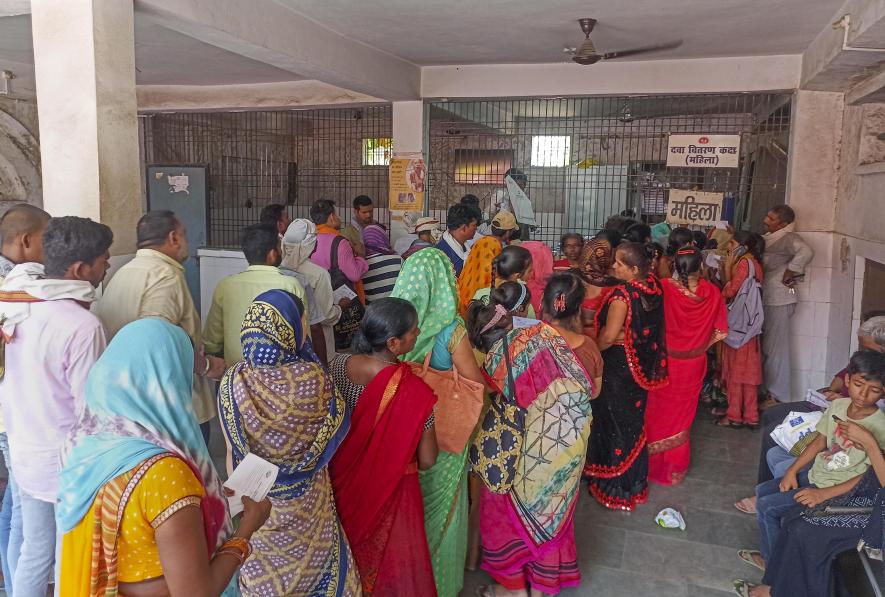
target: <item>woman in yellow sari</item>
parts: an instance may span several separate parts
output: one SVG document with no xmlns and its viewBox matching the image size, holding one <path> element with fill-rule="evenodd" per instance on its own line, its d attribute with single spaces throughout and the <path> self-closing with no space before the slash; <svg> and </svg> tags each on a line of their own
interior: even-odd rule
<svg viewBox="0 0 885 597">
<path fill-rule="evenodd" d="M 244 511 L 237 530 L 233 532 L 220 482 L 195 419 L 191 398 L 194 351 L 184 331 L 160 319 L 142 319 L 125 326 L 114 338 L 89 374 L 85 394 L 85 407 L 72 432 L 70 448 L 61 474 L 57 520 L 62 536 L 59 594 L 96 597 L 124 594 L 130 597 L 221 595 L 251 552 L 249 538 L 268 518 L 270 501 L 256 503 L 243 497 Z"/>
</svg>

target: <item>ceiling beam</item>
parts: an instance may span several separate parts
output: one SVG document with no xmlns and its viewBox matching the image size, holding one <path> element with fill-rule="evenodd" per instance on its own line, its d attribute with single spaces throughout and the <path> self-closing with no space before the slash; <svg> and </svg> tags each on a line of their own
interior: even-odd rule
<svg viewBox="0 0 885 597">
<path fill-rule="evenodd" d="M 877 70 L 879 64 L 885 61 L 885 52 L 869 51 L 885 47 L 885 0 L 848 0 L 833 17 L 833 22 L 826 26 L 804 52 L 802 63 L 801 88 L 806 90 L 844 92 Z M 847 14 L 848 20 L 842 21 Z"/>
<path fill-rule="evenodd" d="M 316 81 L 295 81 L 268 83 L 227 85 L 140 85 L 136 87 L 139 112 L 239 110 L 244 109 L 294 109 L 324 107 L 342 104 L 348 105 L 377 103 L 383 100 Z"/>
<path fill-rule="evenodd" d="M 422 69 L 422 98 L 450 98 L 543 97 L 595 95 L 627 95 L 775 91 L 795 89 L 799 81 L 801 55 L 780 55 L 723 58 L 641 61 L 608 61 L 587 66 L 572 63 L 441 66 L 429 66 Z"/>
<path fill-rule="evenodd" d="M 135 7 L 139 18 L 148 18 L 160 25 L 204 42 L 293 73 L 301 78 L 314 79 L 359 93 L 389 101 L 419 99 L 421 69 L 414 64 L 341 35 L 272 0 L 215 0 L 208 2 L 197 0 L 136 0 Z"/>
</svg>

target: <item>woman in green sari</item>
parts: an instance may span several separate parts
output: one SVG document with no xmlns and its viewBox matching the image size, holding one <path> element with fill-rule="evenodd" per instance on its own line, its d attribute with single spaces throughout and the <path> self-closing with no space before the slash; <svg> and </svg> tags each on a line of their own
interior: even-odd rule
<svg viewBox="0 0 885 597">
<path fill-rule="evenodd" d="M 427 354 L 431 354 L 430 367 L 439 370 L 449 370 L 455 367 L 461 376 L 484 384 L 484 378 L 475 359 L 463 320 L 458 314 L 458 295 L 452 263 L 444 253 L 434 248 L 425 248 L 415 253 L 405 261 L 391 296 L 408 300 L 418 311 L 420 332 L 414 350 L 403 357 L 407 361 L 423 363 Z M 468 503 L 467 448 L 458 454 L 440 451 L 435 466 L 419 473 L 425 509 L 425 527 L 432 560 L 438 597 L 457 597 L 463 585 L 467 546 Z"/>
</svg>

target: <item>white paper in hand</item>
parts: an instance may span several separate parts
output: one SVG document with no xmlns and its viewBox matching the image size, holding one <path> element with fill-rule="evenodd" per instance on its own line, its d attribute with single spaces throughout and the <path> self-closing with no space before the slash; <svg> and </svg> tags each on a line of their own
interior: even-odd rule
<svg viewBox="0 0 885 597">
<path fill-rule="evenodd" d="M 358 295 L 346 285 L 342 285 L 337 288 L 333 291 L 332 299 L 334 304 L 340 303 L 342 299 L 348 299 L 352 300 L 354 298 Z"/>
<path fill-rule="evenodd" d="M 235 516 L 243 511 L 242 497 L 246 496 L 255 501 L 264 500 L 275 482 L 279 471 L 279 467 L 249 452 L 233 472 L 229 479 L 224 483 L 224 487 L 234 491 L 234 495 L 227 497 L 231 516 Z"/>
</svg>

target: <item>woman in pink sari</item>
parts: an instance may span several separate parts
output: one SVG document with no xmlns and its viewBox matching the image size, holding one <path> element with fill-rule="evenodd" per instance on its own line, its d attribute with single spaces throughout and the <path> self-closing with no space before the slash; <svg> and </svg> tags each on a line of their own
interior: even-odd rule
<svg viewBox="0 0 885 597">
<path fill-rule="evenodd" d="M 669 385 L 649 392 L 646 416 L 646 428 L 649 457 L 649 480 L 664 485 L 679 484 L 684 478 L 690 462 L 689 432 L 696 413 L 700 393 L 707 367 L 707 349 L 727 336 L 727 311 L 719 290 L 714 285 L 700 277 L 702 254 L 696 247 L 685 247 L 676 252 L 674 263 L 678 278 L 663 279 L 666 343 L 669 356 Z"/>
</svg>

